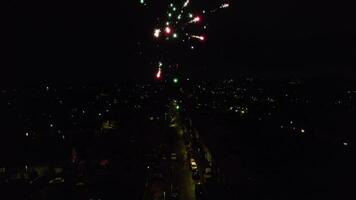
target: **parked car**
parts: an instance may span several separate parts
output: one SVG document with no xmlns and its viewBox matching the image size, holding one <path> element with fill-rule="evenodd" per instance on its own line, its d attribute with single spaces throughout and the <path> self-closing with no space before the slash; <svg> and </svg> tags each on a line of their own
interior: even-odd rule
<svg viewBox="0 0 356 200">
<path fill-rule="evenodd" d="M 193 181 L 194 180 L 200 180 L 200 172 L 198 170 L 194 170 L 192 174 Z"/>
<path fill-rule="evenodd" d="M 210 167 L 206 168 L 205 167 L 204 178 L 211 178 L 212 176 L 212 171 Z"/>
<path fill-rule="evenodd" d="M 171 160 L 175 160 L 173 161 L 177 160 L 177 154 L 175 153 L 171 153 Z"/>
<path fill-rule="evenodd" d="M 194 170 L 198 169 L 197 168 L 197 165 L 195 160 L 192 158 L 190 160 L 191 169 Z"/>
<path fill-rule="evenodd" d="M 178 190 L 178 188 L 176 187 L 172 187 L 170 192 L 167 198 L 167 200 L 178 200 L 179 195 Z"/>
<path fill-rule="evenodd" d="M 195 187 L 195 191 L 196 199 L 198 200 L 202 200 L 206 199 L 206 191 L 202 184 L 196 184 Z"/>
</svg>

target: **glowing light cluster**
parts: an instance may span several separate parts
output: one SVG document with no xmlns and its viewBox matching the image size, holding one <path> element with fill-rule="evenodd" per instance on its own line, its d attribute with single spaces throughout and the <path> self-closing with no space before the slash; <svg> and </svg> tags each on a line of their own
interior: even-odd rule
<svg viewBox="0 0 356 200">
<path fill-rule="evenodd" d="M 160 39 L 162 30 L 165 34 L 162 38 L 166 40 L 173 39 L 184 43 L 189 41 L 190 35 L 196 35 L 192 31 L 200 30 L 193 27 L 192 28 L 193 24 L 198 24 L 202 20 L 202 16 L 195 15 L 191 12 L 190 4 L 191 0 L 186 0 L 178 7 L 175 3 L 170 3 L 166 12 L 166 17 L 163 17 L 164 23 L 160 28 L 154 29 L 154 37 Z M 206 26 L 201 26 L 203 27 L 197 26 L 204 31 Z M 181 37 L 177 37 L 180 35 Z"/>
</svg>

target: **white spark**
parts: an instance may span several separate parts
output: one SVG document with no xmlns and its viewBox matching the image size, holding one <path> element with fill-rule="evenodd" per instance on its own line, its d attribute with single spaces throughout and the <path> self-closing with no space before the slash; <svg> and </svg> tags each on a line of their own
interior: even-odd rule
<svg viewBox="0 0 356 200">
<path fill-rule="evenodd" d="M 222 8 L 228 8 L 230 5 L 227 3 L 223 4 L 219 7 Z"/>
<path fill-rule="evenodd" d="M 154 32 L 154 37 L 159 38 L 160 36 L 161 30 L 159 29 L 155 29 Z"/>
<path fill-rule="evenodd" d="M 187 7 L 189 5 L 190 1 L 191 0 L 187 0 L 184 4 L 183 7 Z"/>
<path fill-rule="evenodd" d="M 205 39 L 205 37 L 203 36 L 199 36 L 193 35 L 190 37 L 198 39 L 202 41 L 206 40 Z"/>
</svg>

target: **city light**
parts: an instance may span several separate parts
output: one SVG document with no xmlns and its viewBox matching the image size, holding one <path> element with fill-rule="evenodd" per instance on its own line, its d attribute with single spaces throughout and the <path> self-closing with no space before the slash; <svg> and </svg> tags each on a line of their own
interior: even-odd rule
<svg viewBox="0 0 356 200">
<path fill-rule="evenodd" d="M 173 83 L 177 84 L 179 82 L 178 78 L 174 78 L 173 81 Z"/>
</svg>

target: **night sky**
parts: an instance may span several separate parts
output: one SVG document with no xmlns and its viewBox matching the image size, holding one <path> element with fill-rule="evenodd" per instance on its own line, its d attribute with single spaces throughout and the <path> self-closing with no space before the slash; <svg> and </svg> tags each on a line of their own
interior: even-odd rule
<svg viewBox="0 0 356 200">
<path fill-rule="evenodd" d="M 354 13 L 353 7 L 349 1 L 344 0 L 331 2 L 327 1 L 300 1 L 290 0 L 286 1 L 276 0 L 269 1 L 253 0 L 230 1 L 231 7 L 207 19 L 209 24 L 208 41 L 190 55 L 177 52 L 176 57 L 182 61 L 181 73 L 197 78 L 206 79 L 245 75 L 263 75 L 275 77 L 288 76 L 316 77 L 321 76 L 354 76 L 355 55 L 356 51 Z M 3 73 L 5 80 L 30 80 L 65 79 L 84 80 L 88 79 L 101 80 L 109 79 L 120 80 L 151 80 L 154 69 L 151 64 L 154 53 L 151 48 L 155 18 L 162 15 L 162 6 L 166 6 L 170 1 L 152 1 L 150 9 L 146 9 L 140 6 L 138 1 L 18 1 L 12 0 L 7 7 L 12 11 L 9 15 L 10 38 L 14 38 L 15 43 L 10 45 L 9 52 L 16 52 L 10 69 Z M 209 1 L 197 0 L 202 8 L 217 5 L 222 1 Z"/>
</svg>

